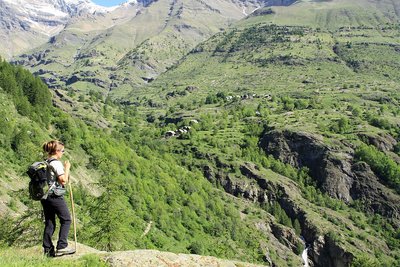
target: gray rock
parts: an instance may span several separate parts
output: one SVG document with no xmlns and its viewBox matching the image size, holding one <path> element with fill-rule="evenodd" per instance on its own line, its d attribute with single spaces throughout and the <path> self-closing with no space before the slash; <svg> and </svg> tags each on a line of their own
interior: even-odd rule
<svg viewBox="0 0 400 267">
<path fill-rule="evenodd" d="M 308 133 L 299 132 L 281 131 L 275 130 L 267 133 L 260 139 L 259 145 L 267 154 L 271 154 L 276 158 L 297 168 L 306 167 L 310 170 L 311 177 L 316 181 L 319 188 L 331 196 L 342 200 L 349 203 L 355 200 L 361 200 L 366 209 L 390 218 L 395 219 L 400 225 L 400 214 L 398 206 L 400 202 L 400 197 L 384 186 L 376 175 L 371 170 L 367 164 L 363 164 L 355 163 L 353 149 L 346 144 L 343 144 L 340 152 L 337 150 L 324 144 L 321 136 Z M 347 151 L 343 151 L 343 146 L 347 146 Z M 389 149 L 390 145 L 381 145 Z"/>
</svg>

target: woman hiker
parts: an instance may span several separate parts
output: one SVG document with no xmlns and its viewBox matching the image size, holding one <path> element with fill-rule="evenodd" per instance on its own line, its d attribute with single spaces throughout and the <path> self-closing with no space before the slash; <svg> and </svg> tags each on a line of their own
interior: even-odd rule
<svg viewBox="0 0 400 267">
<path fill-rule="evenodd" d="M 47 155 L 47 163 L 48 161 L 51 176 L 49 184 L 49 191 L 46 199 L 42 199 L 41 202 L 43 208 L 45 219 L 45 227 L 43 237 L 43 242 L 44 254 L 49 257 L 61 256 L 75 253 L 75 249 L 69 248 L 67 239 L 71 223 L 71 216 L 65 200 L 63 196 L 66 192 L 65 185 L 68 181 L 71 163 L 67 160 L 63 165 L 60 160 L 64 152 L 64 143 L 55 140 L 51 140 L 43 145 L 43 149 Z M 52 238 L 56 225 L 56 214 L 60 222 L 60 228 L 58 242 L 55 250 L 52 240 Z"/>
</svg>

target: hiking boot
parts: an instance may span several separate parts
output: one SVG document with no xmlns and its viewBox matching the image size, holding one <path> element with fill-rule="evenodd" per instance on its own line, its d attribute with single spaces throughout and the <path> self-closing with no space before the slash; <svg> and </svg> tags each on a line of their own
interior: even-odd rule
<svg viewBox="0 0 400 267">
<path fill-rule="evenodd" d="M 54 247 L 50 247 L 52 248 L 44 248 L 44 255 L 47 257 L 55 257 L 55 251 Z"/>
<path fill-rule="evenodd" d="M 62 249 L 57 249 L 55 255 L 56 256 L 58 257 L 59 256 L 74 254 L 76 252 L 75 249 L 67 247 Z"/>
</svg>

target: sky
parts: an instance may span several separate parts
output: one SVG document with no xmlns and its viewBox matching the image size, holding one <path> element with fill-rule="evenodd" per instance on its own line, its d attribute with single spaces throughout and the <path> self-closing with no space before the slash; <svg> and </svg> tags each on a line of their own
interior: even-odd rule
<svg viewBox="0 0 400 267">
<path fill-rule="evenodd" d="M 123 3 L 127 1 L 128 0 L 93 0 L 91 1 L 98 5 L 102 6 L 106 6 L 107 7 L 119 5 L 121 3 Z"/>
</svg>

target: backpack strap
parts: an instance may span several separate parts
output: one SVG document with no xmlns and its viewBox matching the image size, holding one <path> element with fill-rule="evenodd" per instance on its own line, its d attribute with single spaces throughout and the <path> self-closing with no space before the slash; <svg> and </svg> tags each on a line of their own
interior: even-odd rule
<svg viewBox="0 0 400 267">
<path fill-rule="evenodd" d="M 45 161 L 45 162 L 47 166 L 47 170 L 53 171 L 53 173 L 56 173 L 54 167 L 51 165 L 49 164 L 52 162 L 56 160 L 57 159 L 51 158 L 46 160 Z M 48 184 L 53 181 L 52 176 L 51 178 L 51 174 L 52 173 L 48 172 L 47 181 L 48 179 Z M 55 180 L 54 182 L 56 182 Z"/>
<path fill-rule="evenodd" d="M 47 169 L 47 184 L 49 185 L 52 180 L 51 174 L 50 171 L 51 170 L 55 173 L 54 167 L 49 164 L 57 159 L 52 158 L 44 161 L 46 163 Z M 51 191 L 55 186 L 56 184 L 56 179 L 49 187 L 49 188 L 46 193 L 42 198 L 43 199 L 47 199 L 48 196 Z"/>
</svg>

